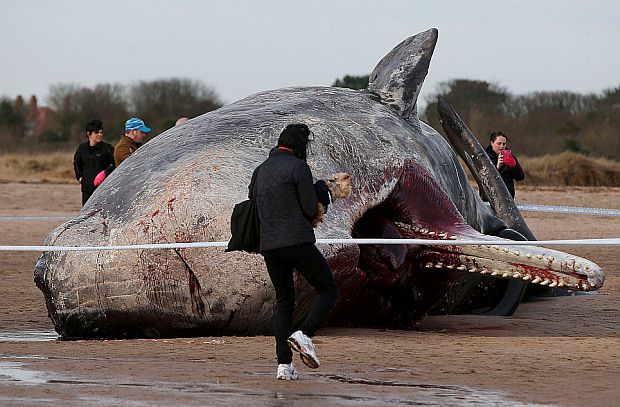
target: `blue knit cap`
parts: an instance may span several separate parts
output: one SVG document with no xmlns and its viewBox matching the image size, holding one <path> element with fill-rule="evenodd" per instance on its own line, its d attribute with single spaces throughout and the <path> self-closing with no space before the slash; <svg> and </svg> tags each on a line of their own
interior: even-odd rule
<svg viewBox="0 0 620 407">
<path fill-rule="evenodd" d="M 139 130 L 146 133 L 151 131 L 151 129 L 145 125 L 144 121 L 138 118 L 131 118 L 125 122 L 125 131 L 134 130 Z"/>
</svg>

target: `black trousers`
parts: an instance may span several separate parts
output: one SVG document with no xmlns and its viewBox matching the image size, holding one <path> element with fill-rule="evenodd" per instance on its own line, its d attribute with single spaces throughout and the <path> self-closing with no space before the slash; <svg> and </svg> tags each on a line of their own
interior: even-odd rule
<svg viewBox="0 0 620 407">
<path fill-rule="evenodd" d="M 295 292 L 293 274 L 295 268 L 317 292 L 308 314 L 299 329 L 308 336 L 312 337 L 336 301 L 338 289 L 326 260 L 314 244 L 303 244 L 262 252 L 264 257 L 268 272 L 275 289 L 276 295 L 275 333 L 277 358 L 279 364 L 289 364 L 292 360 L 292 352 L 287 343 L 287 339 L 293 332 L 293 314 L 295 307 Z"/>
<path fill-rule="evenodd" d="M 82 206 L 86 205 L 85 204 L 93 193 L 94 192 L 88 192 L 82 191 Z"/>
</svg>

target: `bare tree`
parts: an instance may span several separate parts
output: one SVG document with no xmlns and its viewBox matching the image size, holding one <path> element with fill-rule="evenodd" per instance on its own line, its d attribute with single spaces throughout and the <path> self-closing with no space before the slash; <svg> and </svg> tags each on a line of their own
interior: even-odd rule
<svg viewBox="0 0 620 407">
<path fill-rule="evenodd" d="M 103 121 L 106 132 L 106 139 L 115 139 L 127 117 L 127 106 L 124 86 L 117 84 L 104 84 L 96 85 L 93 89 L 72 84 L 58 84 L 50 86 L 50 93 L 47 101 L 49 105 L 59 116 L 63 133 L 67 141 L 76 142 L 82 141 L 84 134 L 83 127 L 88 121 L 96 118 Z"/>
<path fill-rule="evenodd" d="M 193 117 L 219 108 L 221 104 L 215 91 L 199 81 L 182 78 L 173 78 L 150 81 L 142 81 L 132 87 L 130 93 L 131 106 L 134 114 L 144 119 L 157 133 L 173 126 L 175 122 L 180 116 Z"/>
</svg>

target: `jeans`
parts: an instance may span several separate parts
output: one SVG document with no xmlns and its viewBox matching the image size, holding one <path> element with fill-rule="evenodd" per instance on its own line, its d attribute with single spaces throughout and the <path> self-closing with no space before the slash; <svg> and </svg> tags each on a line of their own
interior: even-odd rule
<svg viewBox="0 0 620 407">
<path fill-rule="evenodd" d="M 293 332 L 293 314 L 295 307 L 295 290 L 293 276 L 293 268 L 298 271 L 317 292 L 308 314 L 299 329 L 308 336 L 312 337 L 336 301 L 338 290 L 326 260 L 314 244 L 309 243 L 266 251 L 262 253 L 264 257 L 268 272 L 276 293 L 276 305 L 275 328 L 276 352 L 279 365 L 292 363 L 292 352 L 287 343 L 287 339 Z"/>
</svg>

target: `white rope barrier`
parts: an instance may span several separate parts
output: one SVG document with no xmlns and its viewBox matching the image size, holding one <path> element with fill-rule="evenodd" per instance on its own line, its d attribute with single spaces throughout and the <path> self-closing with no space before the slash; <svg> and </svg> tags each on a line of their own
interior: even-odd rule
<svg viewBox="0 0 620 407">
<path fill-rule="evenodd" d="M 65 221 L 73 218 L 72 217 L 66 216 L 0 216 L 0 221 L 44 221 L 48 220 L 61 221 Z"/>
<path fill-rule="evenodd" d="M 558 213 L 584 215 L 615 217 L 620 217 L 620 210 L 616 209 L 604 208 L 578 207 L 555 205 L 529 204 L 521 204 L 516 206 L 520 211 L 531 212 Z M 4 216 L 0 215 L 0 221 L 52 221 L 50 220 L 61 221 L 72 219 L 72 216 Z"/>
<path fill-rule="evenodd" d="M 560 213 L 569 214 L 586 215 L 603 216 L 620 217 L 620 210 L 616 209 L 584 207 L 578 207 L 555 205 L 527 204 L 516 205 L 520 211 L 540 212 L 551 213 Z"/>
<path fill-rule="evenodd" d="M 376 239 L 368 238 L 366 239 L 317 239 L 316 243 L 320 245 L 328 244 L 395 245 L 446 245 L 451 246 L 474 245 L 504 246 L 506 245 L 553 246 L 620 246 L 620 238 L 590 239 L 560 240 L 527 241 L 493 240 L 441 240 L 419 239 Z M 101 246 L 0 246 L 0 251 L 33 251 L 37 252 L 78 251 L 144 250 L 157 249 L 178 249 L 220 247 L 227 247 L 228 241 L 212 242 L 171 243 Z"/>
<path fill-rule="evenodd" d="M 609 239 L 584 239 L 533 241 L 455 240 L 402 239 L 317 239 L 317 244 L 377 244 L 392 245 L 396 244 L 413 245 L 451 245 L 455 246 L 468 245 L 525 245 L 548 246 L 615 246 L 620 245 L 620 238 L 611 238 Z M 128 250 L 175 249 L 217 247 L 227 247 L 228 242 L 222 241 L 218 242 L 167 243 L 159 244 L 147 244 L 103 246 L 0 246 L 0 251 L 48 251 L 95 251 Z M 517 205 L 520 210 L 525 211 L 605 216 L 620 216 L 620 210 L 600 208 L 576 207 L 530 204 Z M 0 216 L 0 221 L 12 221 L 67 220 L 73 218 L 64 216 Z"/>
</svg>

